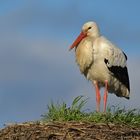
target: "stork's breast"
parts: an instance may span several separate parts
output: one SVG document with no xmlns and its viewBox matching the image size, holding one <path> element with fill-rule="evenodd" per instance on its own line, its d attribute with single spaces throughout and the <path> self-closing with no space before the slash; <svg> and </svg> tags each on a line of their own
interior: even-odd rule
<svg viewBox="0 0 140 140">
<path fill-rule="evenodd" d="M 76 50 L 76 61 L 79 66 L 81 72 L 84 73 L 84 72 L 91 64 L 92 62 L 93 64 L 93 54 L 92 41 L 87 39 L 84 39 L 84 41 L 83 39 L 77 47 Z"/>
</svg>

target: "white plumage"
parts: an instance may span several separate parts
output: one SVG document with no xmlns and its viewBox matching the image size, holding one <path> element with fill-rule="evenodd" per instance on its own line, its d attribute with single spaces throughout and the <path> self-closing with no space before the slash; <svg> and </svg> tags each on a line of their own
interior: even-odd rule
<svg viewBox="0 0 140 140">
<path fill-rule="evenodd" d="M 127 62 L 127 57 L 123 51 L 114 45 L 108 40 L 105 37 L 101 36 L 97 25 L 95 22 L 88 22 L 83 25 L 81 34 L 79 35 L 70 48 L 70 50 L 75 47 L 76 47 L 75 51 L 76 57 L 76 61 L 80 69 L 81 73 L 85 75 L 85 77 L 93 83 L 95 87 L 96 92 L 97 110 L 98 112 L 100 109 L 100 90 L 99 92 L 100 87 L 105 87 L 104 98 L 104 112 L 106 109 L 106 105 L 108 92 L 113 93 L 120 97 L 124 97 L 128 99 L 129 99 L 130 90 L 128 73 L 127 70 L 127 65 L 126 60 Z"/>
</svg>

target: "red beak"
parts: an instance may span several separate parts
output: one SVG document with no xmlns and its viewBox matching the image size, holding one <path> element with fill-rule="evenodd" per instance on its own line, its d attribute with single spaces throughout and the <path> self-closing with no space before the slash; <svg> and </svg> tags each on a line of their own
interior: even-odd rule
<svg viewBox="0 0 140 140">
<path fill-rule="evenodd" d="M 69 50 L 73 49 L 75 47 L 79 44 L 81 40 L 87 36 L 85 33 L 81 32 L 80 34 L 73 43 L 70 47 Z"/>
</svg>

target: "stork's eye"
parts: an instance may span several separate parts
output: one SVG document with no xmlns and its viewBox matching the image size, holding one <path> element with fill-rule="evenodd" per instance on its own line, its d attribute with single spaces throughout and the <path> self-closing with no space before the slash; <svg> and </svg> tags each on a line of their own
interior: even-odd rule
<svg viewBox="0 0 140 140">
<path fill-rule="evenodd" d="M 93 27 L 88 27 L 88 30 L 92 28 Z"/>
</svg>

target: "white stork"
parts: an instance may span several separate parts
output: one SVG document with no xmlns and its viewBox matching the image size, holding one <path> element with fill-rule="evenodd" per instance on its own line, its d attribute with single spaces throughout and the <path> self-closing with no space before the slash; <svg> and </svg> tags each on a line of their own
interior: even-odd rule
<svg viewBox="0 0 140 140">
<path fill-rule="evenodd" d="M 100 98 L 101 100 L 100 93 L 100 89 L 101 87 L 105 87 L 104 96 L 104 113 L 106 110 L 106 106 L 107 102 L 108 92 L 116 94 L 116 96 L 120 97 L 124 97 L 128 99 L 129 99 L 130 90 L 129 79 L 127 68 L 127 57 L 125 53 L 120 49 L 118 48 L 108 40 L 100 34 L 99 29 L 96 23 L 91 21 L 92 22 L 88 22 L 83 25 L 81 33 L 70 47 L 70 50 L 74 48 L 75 46 L 75 51 L 76 61 L 79 67 L 81 72 L 86 78 L 92 82 L 95 87 L 96 95 L 96 110 L 100 112 Z"/>
</svg>

